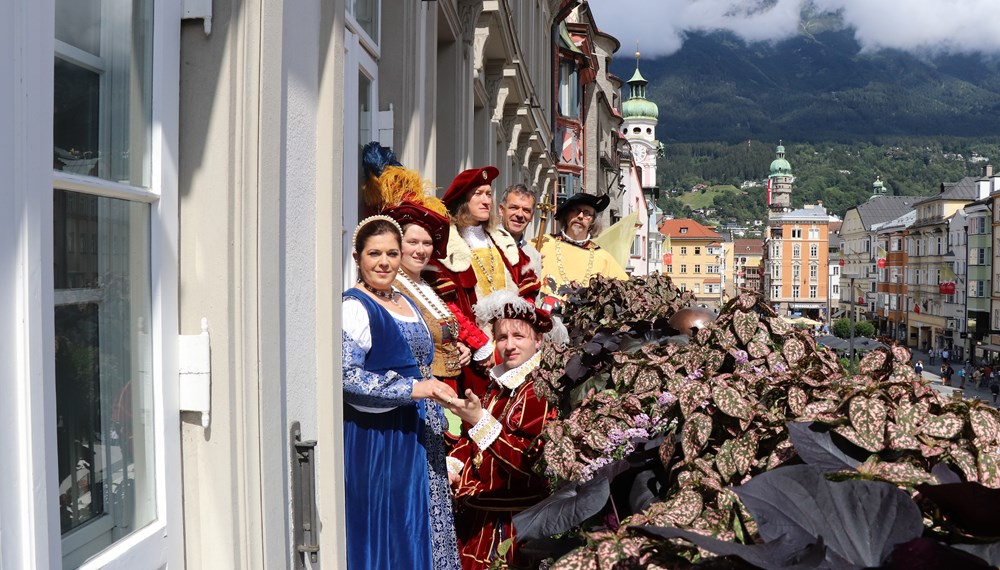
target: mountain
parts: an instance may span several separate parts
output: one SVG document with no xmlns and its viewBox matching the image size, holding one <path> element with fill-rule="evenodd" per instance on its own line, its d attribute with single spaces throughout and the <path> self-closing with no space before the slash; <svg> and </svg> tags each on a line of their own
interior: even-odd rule
<svg viewBox="0 0 1000 570">
<path fill-rule="evenodd" d="M 995 137 L 1000 135 L 1000 60 L 974 55 L 920 56 L 897 50 L 863 52 L 851 30 L 822 21 L 806 21 L 798 36 L 781 42 L 747 44 L 729 32 L 689 33 L 681 50 L 668 57 L 640 60 L 640 70 L 649 83 L 646 95 L 660 106 L 659 138 L 665 142 L 738 141 L 749 140 L 811 142 L 829 141 L 846 143 L 905 137 Z M 634 70 L 634 59 L 622 57 L 613 60 L 611 71 L 619 77 L 629 78 Z"/>
</svg>

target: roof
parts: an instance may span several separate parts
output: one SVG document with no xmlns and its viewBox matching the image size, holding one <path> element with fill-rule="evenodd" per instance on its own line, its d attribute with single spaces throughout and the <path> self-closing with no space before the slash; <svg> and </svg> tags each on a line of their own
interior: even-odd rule
<svg viewBox="0 0 1000 570">
<path fill-rule="evenodd" d="M 829 224 L 829 232 L 832 234 L 836 232 L 839 232 L 843 224 L 843 221 L 831 221 Z"/>
<path fill-rule="evenodd" d="M 921 200 L 918 204 L 926 203 L 938 200 L 959 200 L 972 201 L 980 199 L 977 181 L 977 177 L 965 177 L 957 182 L 951 183 L 942 183 L 940 187 L 940 191 L 937 195 Z"/>
<path fill-rule="evenodd" d="M 924 200 L 924 197 L 916 196 L 875 196 L 856 207 L 858 214 L 865 229 L 870 230 L 872 225 L 893 220 L 910 210 L 920 201 Z"/>
<path fill-rule="evenodd" d="M 658 228 L 661 234 L 670 236 L 672 240 L 685 239 L 703 239 L 720 240 L 721 236 L 714 231 L 692 219 L 669 219 L 663 221 Z"/>
<path fill-rule="evenodd" d="M 877 232 L 882 231 L 886 232 L 891 231 L 896 231 L 910 226 L 914 224 L 916 220 L 916 210 L 909 210 L 900 216 L 892 220 L 872 225 L 871 230 Z"/>
<path fill-rule="evenodd" d="M 733 241 L 733 251 L 734 255 L 763 255 L 764 242 L 760 239 L 738 239 Z"/>
</svg>

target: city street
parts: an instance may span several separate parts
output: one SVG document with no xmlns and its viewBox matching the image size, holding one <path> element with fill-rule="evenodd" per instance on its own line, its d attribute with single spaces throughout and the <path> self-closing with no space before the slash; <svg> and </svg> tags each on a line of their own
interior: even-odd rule
<svg viewBox="0 0 1000 570">
<path fill-rule="evenodd" d="M 959 388 L 960 383 L 957 372 L 965 363 L 951 362 L 951 366 L 955 371 L 952 381 L 953 386 L 944 386 L 939 374 L 941 363 L 940 357 L 935 358 L 934 364 L 929 364 L 930 360 L 926 352 L 916 350 L 912 350 L 911 365 L 915 364 L 920 359 L 924 366 L 923 377 L 929 380 L 935 389 L 946 396 L 952 396 L 956 391 L 966 398 L 977 399 L 989 402 L 995 407 L 998 407 L 987 385 L 981 388 L 971 380 L 967 379 L 964 390 Z"/>
</svg>

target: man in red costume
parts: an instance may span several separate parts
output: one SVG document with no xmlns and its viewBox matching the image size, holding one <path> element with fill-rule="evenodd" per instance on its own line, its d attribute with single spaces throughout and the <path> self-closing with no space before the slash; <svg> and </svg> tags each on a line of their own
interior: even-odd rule
<svg viewBox="0 0 1000 570">
<path fill-rule="evenodd" d="M 540 286 L 537 276 L 529 269 L 530 259 L 518 247 L 513 237 L 498 224 L 493 204 L 492 181 L 500 174 L 494 166 L 463 170 L 451 183 L 442 199 L 448 208 L 452 220 L 446 255 L 431 262 L 437 276 L 431 283 L 439 295 L 459 317 L 476 322 L 473 310 L 477 300 L 497 291 L 509 290 L 533 302 Z M 461 378 L 457 391 L 462 394 L 469 387 L 479 396 L 483 394 L 488 382 L 484 374 L 493 364 L 494 345 L 489 339 L 490 330 L 487 323 L 478 322 L 484 336 L 460 335 L 459 339 L 474 350 L 473 359 L 479 365 L 468 368 Z"/>
<path fill-rule="evenodd" d="M 543 334 L 552 330 L 553 322 L 548 313 L 510 292 L 502 291 L 484 299 L 475 307 L 479 320 L 492 321 L 494 338 L 503 362 L 490 371 L 490 383 L 481 401 L 470 389 L 464 393 L 465 399 L 444 399 L 448 409 L 461 418 L 463 423 L 462 437 L 448 456 L 449 476 L 455 486 L 457 503 L 456 527 L 463 570 L 488 568 L 498 558 L 509 564 L 518 564 L 517 546 L 512 521 L 515 514 L 537 503 L 548 495 L 547 481 L 531 469 L 541 453 L 541 433 L 546 423 L 555 417 L 555 409 L 536 395 L 530 375 L 540 362 Z M 509 539 L 509 546 L 502 555 L 500 545 Z"/>
</svg>

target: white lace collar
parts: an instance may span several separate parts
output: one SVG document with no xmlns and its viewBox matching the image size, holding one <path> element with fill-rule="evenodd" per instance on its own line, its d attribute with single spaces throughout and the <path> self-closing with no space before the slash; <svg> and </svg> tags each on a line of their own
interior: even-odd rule
<svg viewBox="0 0 1000 570">
<path fill-rule="evenodd" d="M 526 380 L 529 374 L 539 365 L 542 353 L 540 349 L 537 353 L 528 360 L 512 370 L 506 371 L 503 365 L 499 365 L 493 368 L 490 373 L 491 379 L 505 388 L 510 390 L 514 390 L 521 386 Z"/>
<path fill-rule="evenodd" d="M 471 248 L 475 249 L 485 247 L 491 245 L 483 226 L 480 223 L 475 225 L 466 227 L 461 230 L 462 238 L 468 243 Z"/>
</svg>

